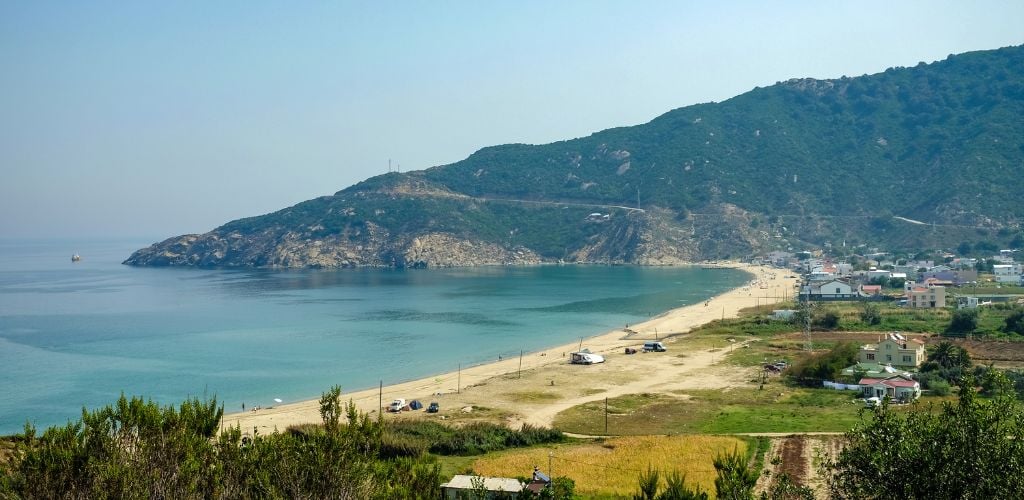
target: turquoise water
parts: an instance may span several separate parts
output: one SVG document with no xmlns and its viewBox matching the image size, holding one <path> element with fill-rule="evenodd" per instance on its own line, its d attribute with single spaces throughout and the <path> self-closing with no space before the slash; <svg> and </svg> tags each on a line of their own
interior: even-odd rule
<svg viewBox="0 0 1024 500">
<path fill-rule="evenodd" d="M 555 266 L 429 270 L 259 271 L 131 268 L 118 263 L 147 241 L 91 242 L 0 242 L 0 434 L 19 431 L 27 419 L 41 427 L 77 419 L 83 406 L 94 407 L 112 402 L 121 394 L 142 395 L 163 403 L 176 403 L 191 395 L 215 395 L 233 412 L 242 404 L 270 406 L 274 397 L 289 401 L 313 398 L 335 383 L 347 391 L 398 382 L 518 354 L 520 350 L 533 351 L 618 328 L 678 306 L 694 303 L 746 282 L 750 276 L 740 271 L 618 266 Z M 75 251 L 84 257 L 78 264 L 69 261 Z"/>
</svg>

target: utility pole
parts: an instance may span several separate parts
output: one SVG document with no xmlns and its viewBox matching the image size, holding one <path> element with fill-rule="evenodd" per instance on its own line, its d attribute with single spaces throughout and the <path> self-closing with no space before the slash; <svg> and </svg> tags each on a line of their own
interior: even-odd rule
<svg viewBox="0 0 1024 500">
<path fill-rule="evenodd" d="M 608 434 L 608 399 L 606 396 L 605 400 L 604 417 L 605 415 L 604 430 L 604 435 L 607 436 Z"/>
<path fill-rule="evenodd" d="M 522 349 L 520 354 L 519 361 L 519 365 L 517 378 L 521 379 L 521 373 L 522 363 L 523 351 Z"/>
<path fill-rule="evenodd" d="M 461 395 L 461 362 L 458 366 L 457 385 L 457 393 Z"/>
<path fill-rule="evenodd" d="M 378 413 L 378 417 L 381 418 L 383 413 L 382 394 L 382 386 L 383 388 L 382 380 L 380 380 L 379 385 L 379 400 Z"/>
<path fill-rule="evenodd" d="M 804 303 L 804 307 L 805 339 L 805 350 L 812 351 L 813 347 L 811 333 L 812 311 L 813 310 L 810 296 L 809 293 L 807 299 Z"/>
</svg>

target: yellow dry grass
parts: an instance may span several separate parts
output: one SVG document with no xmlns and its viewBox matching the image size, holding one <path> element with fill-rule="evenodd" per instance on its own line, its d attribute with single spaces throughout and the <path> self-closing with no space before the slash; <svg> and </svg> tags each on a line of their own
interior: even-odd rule
<svg viewBox="0 0 1024 500">
<path fill-rule="evenodd" d="M 586 496 L 609 496 L 630 495 L 636 492 L 638 475 L 650 467 L 666 472 L 675 471 L 686 474 L 687 485 L 697 484 L 713 495 L 715 472 L 712 459 L 717 455 L 737 449 L 741 454 L 746 454 L 746 442 L 733 437 L 690 435 L 674 436 L 638 436 L 614 438 L 598 443 L 540 447 L 489 454 L 475 461 L 472 466 L 475 473 L 493 477 L 528 476 L 535 465 L 547 471 L 549 452 L 553 454 L 552 465 L 555 476 L 567 476 L 575 481 L 577 493 Z"/>
</svg>

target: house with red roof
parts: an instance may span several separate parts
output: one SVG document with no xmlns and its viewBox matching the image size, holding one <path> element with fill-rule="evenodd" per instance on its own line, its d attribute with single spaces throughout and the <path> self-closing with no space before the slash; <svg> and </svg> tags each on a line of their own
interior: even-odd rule
<svg viewBox="0 0 1024 500">
<path fill-rule="evenodd" d="M 942 308 L 946 306 L 946 298 L 945 287 L 941 286 L 930 285 L 922 286 L 912 281 L 908 281 L 905 285 L 905 294 L 907 306 L 913 308 Z"/>
<path fill-rule="evenodd" d="M 880 399 L 887 397 L 894 401 L 907 402 L 915 400 L 920 397 L 921 392 L 920 383 L 912 378 L 907 374 L 893 374 L 895 375 L 881 378 L 863 378 L 859 381 L 864 397 L 867 398 L 876 397 Z"/>
<path fill-rule="evenodd" d="M 862 295 L 871 296 L 877 296 L 881 294 L 882 289 L 881 285 L 861 285 L 861 289 Z"/>
</svg>

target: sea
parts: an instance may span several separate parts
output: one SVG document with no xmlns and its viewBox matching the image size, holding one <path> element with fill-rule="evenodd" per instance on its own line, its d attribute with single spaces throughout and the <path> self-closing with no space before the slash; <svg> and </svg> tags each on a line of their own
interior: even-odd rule
<svg viewBox="0 0 1024 500">
<path fill-rule="evenodd" d="M 248 407 L 315 398 L 335 384 L 347 392 L 424 377 L 574 341 L 636 323 L 670 309 L 699 302 L 747 282 L 752 276 L 739 270 L 668 267 L 557 265 L 439 269 L 251 270 L 130 267 L 120 264 L 132 251 L 150 244 L 144 238 L 106 241 L 0 240 L 0 435 L 20 432 L 27 421 L 41 429 L 79 419 L 83 407 L 95 408 L 115 402 L 121 394 L 142 396 L 163 404 L 176 404 L 190 397 L 216 397 L 230 413 Z M 78 253 L 82 261 L 72 263 L 71 255 Z"/>
</svg>

